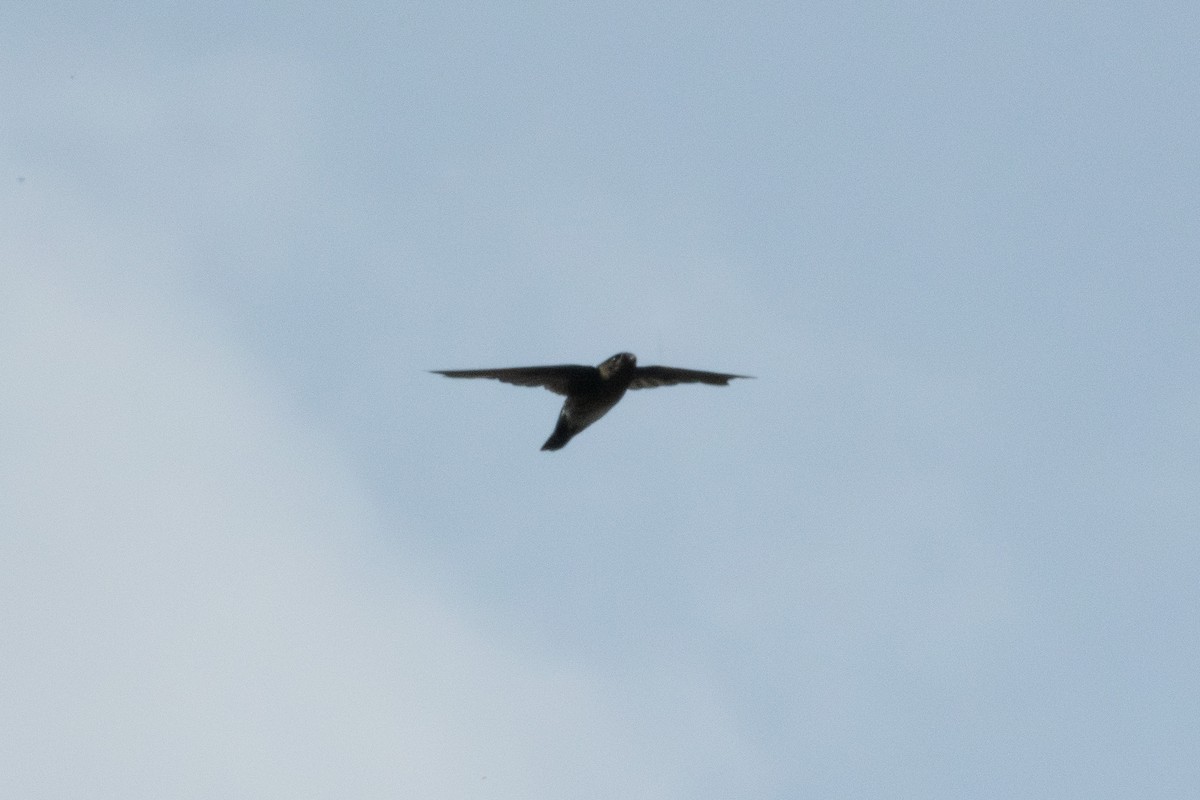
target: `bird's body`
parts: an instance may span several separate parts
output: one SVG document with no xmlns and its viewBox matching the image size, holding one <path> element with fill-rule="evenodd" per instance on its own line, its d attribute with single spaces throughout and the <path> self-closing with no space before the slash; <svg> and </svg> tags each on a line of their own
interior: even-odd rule
<svg viewBox="0 0 1200 800">
<path fill-rule="evenodd" d="M 565 365 L 468 370 L 441 370 L 433 372 L 450 377 L 473 378 L 489 378 L 520 386 L 540 386 L 566 397 L 553 433 L 543 446 L 543 450 L 559 450 L 573 437 L 598 420 L 620 401 L 627 390 L 696 382 L 714 385 L 727 385 L 729 380 L 746 376 L 658 366 L 637 367 L 636 356 L 630 353 L 618 353 L 595 367 L 580 365 Z"/>
</svg>

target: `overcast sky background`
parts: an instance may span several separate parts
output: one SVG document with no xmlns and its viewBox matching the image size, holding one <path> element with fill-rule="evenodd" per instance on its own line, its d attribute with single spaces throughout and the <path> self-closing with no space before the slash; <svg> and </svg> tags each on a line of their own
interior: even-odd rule
<svg viewBox="0 0 1200 800">
<path fill-rule="evenodd" d="M 1200 19 L 1194 3 L 1015 3 L 1001 4 L 483 4 L 8 3 L 0 13 L 0 749 L 0 795 L 16 798 L 407 798 L 1194 797 L 1200 792 L 1200 402 Z M 623 349 L 647 362 L 752 374 L 754 381 L 638 392 L 559 453 L 540 453 L 561 401 L 546 391 L 440 378 L 425 370 L 601 360 Z"/>
</svg>

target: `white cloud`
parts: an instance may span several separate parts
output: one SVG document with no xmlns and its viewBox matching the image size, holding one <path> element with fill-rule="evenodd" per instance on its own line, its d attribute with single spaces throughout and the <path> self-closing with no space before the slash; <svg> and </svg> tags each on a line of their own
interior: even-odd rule
<svg viewBox="0 0 1200 800">
<path fill-rule="evenodd" d="M 69 268 L 50 262 L 40 274 L 12 275 L 1 308 L 0 497 L 5 497 L 0 538 L 0 614 L 6 651 L 0 662 L 0 712 L 9 722 L 0 738 L 5 763 L 0 792 L 13 797 L 309 796 L 657 796 L 684 781 L 688 754 L 661 729 L 659 715 L 624 708 L 582 669 L 519 650 L 480 628 L 396 552 L 350 472 L 246 358 L 203 317 L 163 293 L 100 293 Z M 722 737 L 709 723 L 699 745 L 706 748 Z"/>
</svg>

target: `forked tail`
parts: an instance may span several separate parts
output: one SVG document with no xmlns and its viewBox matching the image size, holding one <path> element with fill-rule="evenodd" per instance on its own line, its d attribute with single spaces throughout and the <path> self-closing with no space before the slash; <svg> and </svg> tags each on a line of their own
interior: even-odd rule
<svg viewBox="0 0 1200 800">
<path fill-rule="evenodd" d="M 541 450 L 546 451 L 553 451 L 558 450 L 565 446 L 575 434 L 570 428 L 566 421 L 560 418 L 555 430 L 542 446 Z"/>
</svg>

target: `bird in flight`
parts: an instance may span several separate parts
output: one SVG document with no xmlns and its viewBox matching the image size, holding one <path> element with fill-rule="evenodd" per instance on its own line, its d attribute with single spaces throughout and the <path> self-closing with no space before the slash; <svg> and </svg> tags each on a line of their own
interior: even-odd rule
<svg viewBox="0 0 1200 800">
<path fill-rule="evenodd" d="M 639 389 L 688 383 L 700 383 L 723 386 L 733 379 L 749 376 L 702 371 L 662 366 L 637 366 L 636 356 L 623 352 L 612 356 L 595 367 L 582 365 L 563 365 L 463 370 L 436 370 L 431 372 L 453 378 L 488 378 L 519 386 L 542 387 L 566 397 L 553 432 L 541 449 L 551 451 L 561 449 L 576 435 L 606 414 L 622 397 L 628 389 Z"/>
</svg>

